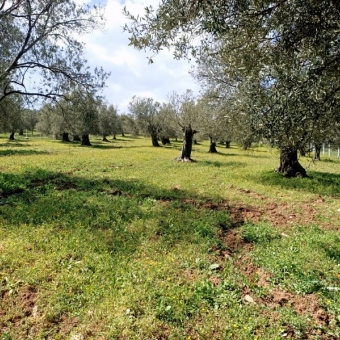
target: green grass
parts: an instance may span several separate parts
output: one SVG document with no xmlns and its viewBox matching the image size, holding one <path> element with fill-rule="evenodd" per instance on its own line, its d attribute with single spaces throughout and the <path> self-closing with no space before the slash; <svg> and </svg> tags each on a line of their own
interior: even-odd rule
<svg viewBox="0 0 340 340">
<path fill-rule="evenodd" d="M 69 144 L 36 136 L 8 142 L 4 135 L 0 147 L 0 339 L 274 339 L 289 338 L 332 339 L 340 337 L 340 262 L 339 230 L 340 160 L 314 162 L 307 158 L 300 160 L 311 177 L 302 179 L 286 179 L 273 171 L 278 163 L 277 151 L 258 146 L 246 152 L 233 145 L 231 149 L 218 147 L 219 154 L 209 154 L 207 142 L 194 146 L 192 157 L 196 160 L 189 164 L 172 161 L 179 154 L 180 142 L 159 148 L 152 148 L 148 139 L 127 136 L 108 143 L 101 142 L 100 138 L 92 138 L 93 147 L 82 147 L 76 143 Z M 274 204 L 287 208 L 287 214 L 306 216 L 305 223 L 276 224 L 265 214 L 254 222 L 235 216 L 234 211 L 257 210 L 264 211 Z M 308 307 L 308 300 L 318 304 L 313 310 Z M 286 300 L 276 298 L 275 294 L 285 294 Z M 304 308 L 296 308 L 300 301 L 306 301 Z M 255 303 L 247 301 L 246 296 L 251 296 Z M 323 318 L 311 315 L 317 311 Z"/>
</svg>

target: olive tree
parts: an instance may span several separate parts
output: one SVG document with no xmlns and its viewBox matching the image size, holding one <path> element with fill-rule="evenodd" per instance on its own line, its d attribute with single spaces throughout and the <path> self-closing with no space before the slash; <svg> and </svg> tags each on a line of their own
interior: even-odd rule
<svg viewBox="0 0 340 340">
<path fill-rule="evenodd" d="M 169 95 L 169 104 L 171 105 L 174 118 L 179 130 L 181 131 L 183 140 L 181 154 L 175 159 L 183 162 L 191 162 L 192 143 L 193 145 L 194 136 L 198 131 L 193 128 L 197 123 L 198 119 L 196 104 L 196 99 L 191 90 L 188 90 L 182 94 L 179 94 L 174 91 L 173 93 Z"/>
<path fill-rule="evenodd" d="M 173 48 L 175 58 L 195 58 L 199 64 L 205 55 L 211 56 L 223 69 L 223 80 L 231 81 L 235 88 L 235 94 L 247 99 L 242 111 L 258 131 L 272 143 L 280 148 L 280 162 L 277 171 L 288 177 L 297 176 L 304 177 L 307 173 L 298 160 L 297 151 L 310 142 L 320 119 L 326 119 L 334 123 L 339 122 L 340 88 L 340 67 L 339 30 L 340 2 L 332 0 L 306 1 L 294 0 L 267 0 L 261 1 L 251 0 L 215 1 L 177 0 L 163 0 L 157 8 L 147 7 L 143 16 L 135 17 L 126 10 L 125 13 L 130 20 L 124 29 L 130 33 L 130 44 L 139 49 L 149 48 L 154 55 L 166 48 Z"/>
<path fill-rule="evenodd" d="M 4 132 L 8 132 L 10 133 L 9 137 L 10 141 L 15 139 L 15 132 L 22 127 L 24 123 L 23 120 L 23 112 L 24 110 L 22 101 L 19 95 L 17 95 L 7 99 L 0 102 L 0 130 Z"/>
<path fill-rule="evenodd" d="M 85 91 L 93 91 L 102 88 L 108 75 L 103 70 L 98 68 L 91 72 L 86 65 L 84 57 L 84 44 L 79 41 L 77 37 L 81 35 L 103 27 L 103 9 L 99 6 L 78 5 L 76 1 L 68 0 L 0 0 L 0 102 L 9 96 L 20 95 L 27 99 L 38 98 L 55 100 L 59 97 L 63 97 L 65 92 L 69 90 L 70 84 L 76 84 Z"/>
<path fill-rule="evenodd" d="M 103 103 L 99 103 L 98 118 L 98 126 L 100 134 L 103 136 L 103 141 L 108 142 L 107 137 L 109 134 L 113 135 L 113 139 L 116 139 L 116 135 L 120 132 L 122 132 L 122 124 L 118 112 L 117 106 L 111 104 Z"/>
<path fill-rule="evenodd" d="M 158 115 L 161 106 L 159 102 L 155 102 L 152 98 L 145 98 L 134 96 L 130 102 L 128 107 L 129 111 L 132 115 L 138 127 L 139 131 L 146 135 L 151 137 L 152 146 L 156 147 L 160 146 L 158 142 L 159 134 L 162 129 L 162 123 Z"/>
</svg>

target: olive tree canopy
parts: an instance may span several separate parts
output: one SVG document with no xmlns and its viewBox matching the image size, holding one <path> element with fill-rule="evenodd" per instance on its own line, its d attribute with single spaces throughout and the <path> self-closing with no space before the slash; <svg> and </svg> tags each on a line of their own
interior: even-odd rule
<svg viewBox="0 0 340 340">
<path fill-rule="evenodd" d="M 78 6 L 74 0 L 0 0 L 0 101 L 9 96 L 16 94 L 23 95 L 27 98 L 42 98 L 56 99 L 69 90 L 69 84 L 76 84 L 88 92 L 92 92 L 103 87 L 107 74 L 101 69 L 96 69 L 91 74 L 83 55 L 85 45 L 77 40 L 77 36 L 86 33 L 90 33 L 95 29 L 100 29 L 103 25 L 102 9 L 96 6 L 92 8 L 86 5 Z"/>
<path fill-rule="evenodd" d="M 305 176 L 306 172 L 297 159 L 297 150 L 303 147 L 321 133 L 317 130 L 325 129 L 324 122 L 328 122 L 328 129 L 332 129 L 339 122 L 340 84 L 340 30 L 339 26 L 340 10 L 340 2 L 335 0 L 311 0 L 307 1 L 293 0 L 200 0 L 162 0 L 158 8 L 146 7 L 144 17 L 135 17 L 125 10 L 130 22 L 124 29 L 130 33 L 130 44 L 139 49 L 151 49 L 152 57 L 164 48 L 173 48 L 175 58 L 195 58 L 199 65 L 209 57 L 213 66 L 222 70 L 221 77 L 213 82 L 216 86 L 218 80 L 220 86 L 215 88 L 223 94 L 226 88 L 233 86 L 233 96 L 227 100 L 243 114 L 251 116 L 250 121 L 256 124 L 251 127 L 281 149 L 280 165 L 277 170 L 287 176 Z"/>
</svg>

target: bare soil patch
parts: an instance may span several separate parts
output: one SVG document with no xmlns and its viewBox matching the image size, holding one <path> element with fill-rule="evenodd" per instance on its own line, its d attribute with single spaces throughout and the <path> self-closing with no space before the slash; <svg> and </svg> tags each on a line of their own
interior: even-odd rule
<svg viewBox="0 0 340 340">
<path fill-rule="evenodd" d="M 15 329 L 26 328 L 23 327 L 26 323 L 27 318 L 35 318 L 35 312 L 37 296 L 37 287 L 29 285 L 29 286 L 22 287 L 16 292 L 4 291 L 2 295 L 2 299 L 0 305 L 0 330 L 5 331 L 9 331 Z M 27 329 L 25 332 L 23 329 L 23 336 L 27 336 Z"/>
</svg>

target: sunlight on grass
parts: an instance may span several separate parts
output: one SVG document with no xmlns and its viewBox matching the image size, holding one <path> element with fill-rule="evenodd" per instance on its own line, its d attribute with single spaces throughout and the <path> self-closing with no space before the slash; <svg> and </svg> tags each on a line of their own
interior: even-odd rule
<svg viewBox="0 0 340 340">
<path fill-rule="evenodd" d="M 0 337 L 6 339 L 76 339 L 76 335 L 88 339 L 278 339 L 287 337 L 302 338 L 308 334 L 317 340 L 321 335 L 339 337 L 340 308 L 340 268 L 339 227 L 340 164 L 338 160 L 313 163 L 307 158 L 300 160 L 311 177 L 303 179 L 286 179 L 273 172 L 278 162 L 278 153 L 261 145 L 245 152 L 234 145 L 229 150 L 219 145 L 217 154 L 208 154 L 208 143 L 193 146 L 193 163 L 174 162 L 181 145 L 152 148 L 148 139 L 127 136 L 106 144 L 94 137 L 93 148 L 37 137 L 0 144 L 1 171 L 0 178 L 0 311 Z M 253 222 L 237 215 L 249 210 L 280 212 L 281 205 L 302 214 L 306 206 L 313 210 L 313 220 L 306 225 L 292 224 L 274 226 L 268 218 L 258 216 Z M 272 295 L 279 290 L 294 299 L 300 296 L 314 297 L 328 318 L 327 323 L 307 313 L 298 313 L 294 302 L 277 302 Z"/>
</svg>

